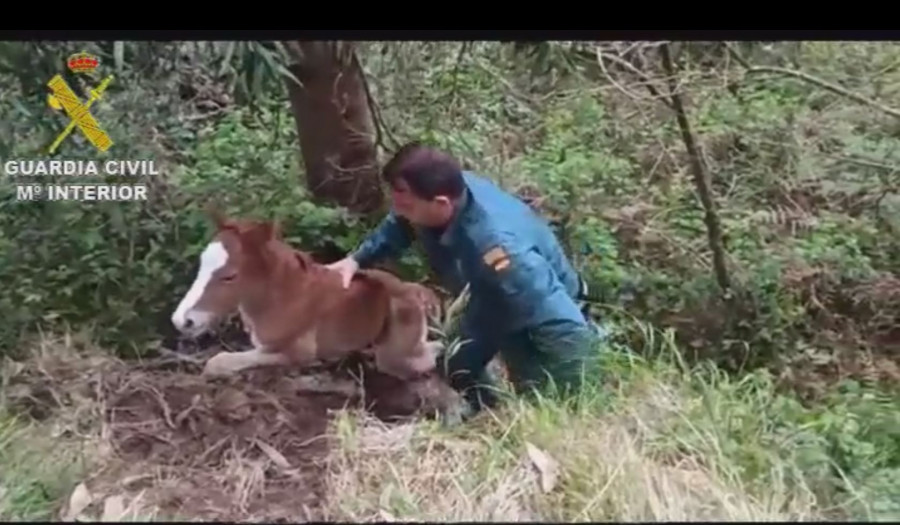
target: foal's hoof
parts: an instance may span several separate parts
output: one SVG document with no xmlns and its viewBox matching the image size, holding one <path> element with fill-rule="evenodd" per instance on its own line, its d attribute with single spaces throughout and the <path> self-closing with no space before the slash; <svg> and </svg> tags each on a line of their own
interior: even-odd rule
<svg viewBox="0 0 900 525">
<path fill-rule="evenodd" d="M 233 373 L 231 369 L 228 365 L 229 355 L 225 353 L 219 353 L 211 358 L 207 361 L 201 374 L 203 377 L 214 378 L 220 378 L 229 376 Z"/>
</svg>

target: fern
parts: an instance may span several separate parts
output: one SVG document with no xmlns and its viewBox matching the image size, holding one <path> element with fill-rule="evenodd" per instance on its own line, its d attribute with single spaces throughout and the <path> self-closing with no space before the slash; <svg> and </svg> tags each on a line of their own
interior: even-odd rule
<svg viewBox="0 0 900 525">
<path fill-rule="evenodd" d="M 799 233 L 807 233 L 816 228 L 820 224 L 817 217 L 797 207 L 777 206 L 763 210 L 754 211 L 750 216 L 750 224 L 753 226 L 766 226 L 779 229 L 783 233 L 790 233 L 791 236 L 795 236 Z"/>
</svg>

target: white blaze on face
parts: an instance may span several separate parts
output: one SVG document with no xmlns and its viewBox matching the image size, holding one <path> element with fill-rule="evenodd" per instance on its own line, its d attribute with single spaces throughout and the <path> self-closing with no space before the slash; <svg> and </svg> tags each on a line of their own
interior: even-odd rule
<svg viewBox="0 0 900 525">
<path fill-rule="evenodd" d="M 200 265 L 194 282 L 180 303 L 172 317 L 172 322 L 179 331 L 189 333 L 199 333 L 206 329 L 207 325 L 214 317 L 212 313 L 199 310 L 194 308 L 202 296 L 215 271 L 225 266 L 228 260 L 228 254 L 222 243 L 217 241 L 209 244 L 202 253 L 200 259 Z"/>
</svg>

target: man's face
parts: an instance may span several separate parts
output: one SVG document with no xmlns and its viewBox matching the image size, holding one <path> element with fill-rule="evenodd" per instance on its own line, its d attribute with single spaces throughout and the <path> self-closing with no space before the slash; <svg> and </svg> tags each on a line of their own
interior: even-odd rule
<svg viewBox="0 0 900 525">
<path fill-rule="evenodd" d="M 423 226 L 436 227 L 445 225 L 452 215 L 452 203 L 447 197 L 439 196 L 431 200 L 422 199 L 414 194 L 404 180 L 398 179 L 393 184 L 391 190 L 392 203 L 395 213 L 405 218 L 414 224 Z"/>
</svg>

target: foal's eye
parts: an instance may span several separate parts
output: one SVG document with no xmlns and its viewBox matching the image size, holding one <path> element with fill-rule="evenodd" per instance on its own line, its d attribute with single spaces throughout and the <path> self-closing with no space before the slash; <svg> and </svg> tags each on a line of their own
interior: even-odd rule
<svg viewBox="0 0 900 525">
<path fill-rule="evenodd" d="M 234 281 L 237 276 L 236 274 L 230 274 L 232 275 L 227 275 L 222 277 L 221 280 L 224 282 L 230 282 Z"/>
</svg>

